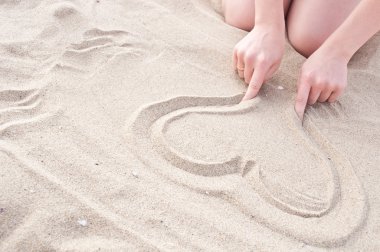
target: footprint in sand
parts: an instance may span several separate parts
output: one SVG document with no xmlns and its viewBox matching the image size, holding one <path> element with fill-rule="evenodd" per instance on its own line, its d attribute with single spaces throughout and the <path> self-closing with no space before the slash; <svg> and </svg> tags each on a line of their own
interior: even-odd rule
<svg viewBox="0 0 380 252">
<path fill-rule="evenodd" d="M 55 66 L 58 69 L 69 70 L 72 72 L 88 74 L 93 72 L 93 68 L 98 70 L 102 67 L 110 60 L 117 55 L 124 54 L 129 57 L 138 58 L 144 55 L 148 52 L 147 47 L 149 47 L 149 43 L 138 35 L 133 33 L 121 30 L 102 30 L 97 28 L 93 28 L 85 31 L 82 35 L 82 40 L 78 43 L 73 43 L 66 48 L 60 59 Z"/>
<path fill-rule="evenodd" d="M 360 228 L 366 218 L 367 208 L 365 194 L 351 165 L 325 138 L 311 122 L 305 131 L 296 116 L 292 106 L 284 113 L 282 108 L 267 108 L 259 98 L 239 104 L 242 95 L 229 97 L 178 97 L 143 106 L 135 112 L 127 123 L 127 138 L 132 150 L 152 168 L 176 182 L 198 191 L 222 198 L 235 205 L 243 212 L 275 231 L 280 232 L 309 244 L 328 247 L 341 245 L 356 231 Z M 300 172 L 311 168 L 325 175 L 324 194 L 318 195 L 295 189 L 284 180 L 275 177 L 276 171 L 292 171 Z M 242 130 L 254 132 L 248 152 L 233 150 L 237 146 L 242 145 L 243 139 L 235 139 L 227 146 L 232 150 L 215 158 L 205 156 L 202 152 L 209 149 L 218 149 L 218 145 L 222 146 L 220 152 L 226 152 L 226 146 L 222 143 L 214 144 L 217 139 L 228 139 L 228 131 L 222 124 L 227 120 L 233 120 L 236 125 L 232 130 L 237 130 L 242 125 L 249 125 Z M 174 130 L 179 125 L 199 125 L 199 130 L 189 129 Z M 277 147 L 277 153 L 282 153 L 280 158 L 270 159 Z M 251 121 L 239 125 L 242 115 Z M 194 142 L 180 147 L 184 139 Z M 210 136 L 219 126 L 219 132 L 214 136 L 215 140 Z M 198 142 L 196 147 L 197 139 L 206 139 L 212 139 L 206 142 Z M 187 153 L 190 145 L 193 151 L 193 155 Z M 205 121 L 209 127 L 200 126 Z M 273 118 L 263 122 L 262 118 Z M 268 138 L 276 141 L 268 143 Z M 181 131 L 184 135 L 178 138 Z M 232 136 L 244 135 L 236 133 Z M 260 116 L 263 112 L 267 116 Z M 207 128 L 211 128 L 207 134 Z"/>
</svg>

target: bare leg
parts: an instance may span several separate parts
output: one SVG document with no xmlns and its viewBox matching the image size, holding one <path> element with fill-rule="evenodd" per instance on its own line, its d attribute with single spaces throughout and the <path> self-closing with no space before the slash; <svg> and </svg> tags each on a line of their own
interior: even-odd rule
<svg viewBox="0 0 380 252">
<path fill-rule="evenodd" d="M 255 15 L 254 16 L 255 10 L 255 0 L 222 0 L 223 11 L 226 23 L 230 25 L 238 28 L 243 30 L 250 31 L 253 29 L 254 25 Z M 291 0 L 283 0 L 284 4 L 284 12 L 286 17 L 290 4 Z"/>
<path fill-rule="evenodd" d="M 340 26 L 353 10 L 360 1 L 361 0 L 293 0 L 287 18 L 287 27 L 289 40 L 293 47 L 300 53 L 306 57 L 310 56 L 313 52 L 317 50 L 332 33 Z"/>
</svg>

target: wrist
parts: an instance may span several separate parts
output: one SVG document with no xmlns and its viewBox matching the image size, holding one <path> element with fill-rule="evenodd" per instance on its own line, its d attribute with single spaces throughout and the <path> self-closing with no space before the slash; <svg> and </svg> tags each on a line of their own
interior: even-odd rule
<svg viewBox="0 0 380 252">
<path fill-rule="evenodd" d="M 255 20 L 255 27 L 261 27 L 265 29 L 268 29 L 268 31 L 275 32 L 283 34 L 285 34 L 285 21 L 283 20 L 276 21 L 266 20 Z"/>
<path fill-rule="evenodd" d="M 259 26 L 266 27 L 270 29 L 278 31 L 285 32 L 285 25 L 284 10 L 283 1 L 275 0 L 255 0 L 255 26 Z"/>
<path fill-rule="evenodd" d="M 331 58 L 332 58 L 345 62 L 347 65 L 354 53 L 351 50 L 340 43 L 334 42 L 330 43 L 330 41 L 326 40 L 324 44 L 320 45 L 322 46 L 316 51 L 321 51 L 323 52 Z"/>
<path fill-rule="evenodd" d="M 277 24 L 268 22 L 258 22 L 260 23 L 255 23 L 255 27 L 253 28 L 259 29 L 268 33 L 279 35 L 284 37 L 285 40 L 285 23 L 281 24 Z"/>
</svg>

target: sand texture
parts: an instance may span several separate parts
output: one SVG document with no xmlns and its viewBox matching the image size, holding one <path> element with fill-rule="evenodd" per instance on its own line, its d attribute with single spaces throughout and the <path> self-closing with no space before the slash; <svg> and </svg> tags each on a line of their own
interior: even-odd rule
<svg viewBox="0 0 380 252">
<path fill-rule="evenodd" d="M 298 74 L 304 59 L 288 45 L 281 67 L 274 77 L 264 85 L 257 98 L 239 104 L 246 86 L 232 70 L 231 53 L 234 46 L 246 33 L 225 24 L 220 13 L 220 1 L 192 0 L 177 1 L 159 0 L 137 1 L 128 0 L 60 1 L 31 0 L 27 1 L 0 1 L 0 251 L 380 251 L 380 245 L 380 91 L 380 34 L 375 35 L 354 57 L 349 65 L 348 88 L 339 101 L 333 104 L 319 104 L 307 110 L 303 126 L 296 116 L 293 108 Z"/>
</svg>

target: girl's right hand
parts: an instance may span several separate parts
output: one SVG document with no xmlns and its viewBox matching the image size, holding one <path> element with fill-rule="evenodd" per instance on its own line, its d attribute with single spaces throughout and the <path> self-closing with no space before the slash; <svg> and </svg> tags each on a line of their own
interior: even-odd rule
<svg viewBox="0 0 380 252">
<path fill-rule="evenodd" d="M 253 30 L 236 45 L 233 52 L 233 61 L 234 67 L 238 72 L 240 78 L 244 79 L 247 84 L 249 84 L 248 89 L 243 99 L 244 100 L 248 100 L 254 98 L 258 93 L 264 81 L 272 77 L 280 65 L 282 57 L 284 53 L 285 41 L 285 29 L 281 29 L 260 25 L 256 25 Z"/>
</svg>

